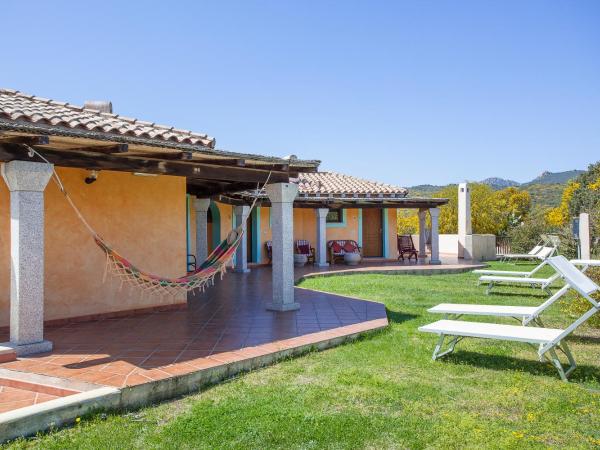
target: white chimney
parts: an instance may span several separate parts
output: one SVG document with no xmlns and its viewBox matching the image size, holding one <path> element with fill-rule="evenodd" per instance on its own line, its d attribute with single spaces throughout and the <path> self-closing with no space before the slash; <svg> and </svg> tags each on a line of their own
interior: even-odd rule
<svg viewBox="0 0 600 450">
<path fill-rule="evenodd" d="M 112 102 L 108 101 L 94 100 L 85 101 L 84 106 L 85 109 L 95 110 L 96 111 L 106 113 L 112 113 L 113 111 Z"/>
<path fill-rule="evenodd" d="M 467 246 L 467 235 L 472 235 L 471 214 L 470 189 L 468 183 L 460 183 L 458 187 L 458 258 L 465 258 L 465 250 Z M 467 257 L 469 257 L 469 253 L 467 250 Z"/>
</svg>

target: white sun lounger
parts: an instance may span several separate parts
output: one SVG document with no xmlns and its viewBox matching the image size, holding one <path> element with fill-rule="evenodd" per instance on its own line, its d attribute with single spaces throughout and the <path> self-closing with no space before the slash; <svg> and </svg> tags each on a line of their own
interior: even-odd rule
<svg viewBox="0 0 600 450">
<path fill-rule="evenodd" d="M 548 263 L 545 260 L 531 271 L 527 272 L 510 271 L 490 270 L 480 269 L 472 272 L 485 275 L 479 277 L 478 284 L 487 283 L 486 295 L 490 293 L 495 284 L 502 283 L 528 285 L 534 288 L 538 287 L 550 294 L 549 288 L 560 276 L 560 274 L 555 274 L 549 277 L 543 278 L 534 278 L 532 277 Z M 581 272 L 585 272 L 589 267 L 596 266 L 600 266 L 600 260 L 579 260 L 575 259 L 570 262 L 577 266 L 582 266 Z"/>
<path fill-rule="evenodd" d="M 497 256 L 502 260 L 513 257 L 518 259 L 518 258 L 522 257 L 523 258 L 528 258 L 533 256 L 539 252 L 542 248 L 544 246 L 539 244 L 535 246 L 532 250 L 525 254 L 498 254 Z"/>
<path fill-rule="evenodd" d="M 531 323 L 541 327 L 544 326 L 540 318 L 541 314 L 563 296 L 571 287 L 568 283 L 539 306 L 535 307 L 502 305 L 488 305 L 466 304 L 443 303 L 429 309 L 429 313 L 444 314 L 446 318 L 456 319 L 464 315 L 481 315 L 501 317 L 510 317 L 519 321 L 524 325 Z"/>
<path fill-rule="evenodd" d="M 561 379 L 566 381 L 568 376 L 577 367 L 574 359 L 565 341 L 566 337 L 593 315 L 600 309 L 600 304 L 591 297 L 592 293 L 598 291 L 600 287 L 578 269 L 563 256 L 557 256 L 549 259 L 548 263 L 564 278 L 568 286 L 576 290 L 591 303 L 592 308 L 565 329 L 555 329 L 535 327 L 531 327 L 451 320 L 441 320 L 419 328 L 420 331 L 432 333 L 439 335 L 438 342 L 433 353 L 433 360 L 437 359 L 452 352 L 458 342 L 467 337 L 524 342 L 538 346 L 538 356 L 541 362 L 548 359 L 557 370 Z M 569 366 L 565 371 L 556 352 L 557 348 L 568 358 Z M 441 351 L 447 336 L 452 336 L 446 351 Z"/>
<path fill-rule="evenodd" d="M 495 275 L 508 276 L 527 277 L 531 277 L 545 266 L 547 263 L 544 259 L 540 264 L 530 271 L 509 271 L 503 270 L 481 269 L 474 270 L 473 273 L 484 275 Z M 570 262 L 577 266 L 583 266 L 582 272 L 586 271 L 588 267 L 596 266 L 600 266 L 600 260 L 592 260 L 574 259 Z"/>
<path fill-rule="evenodd" d="M 553 246 L 537 246 L 528 253 L 526 254 L 512 254 L 500 255 L 500 259 L 503 261 L 512 260 L 533 260 L 537 259 L 542 260 L 553 256 L 556 252 L 557 248 Z"/>
<path fill-rule="evenodd" d="M 540 270 L 547 264 L 545 260 L 540 263 L 540 264 L 530 271 L 510 271 L 500 270 L 480 269 L 474 270 L 473 273 L 484 275 L 494 275 L 509 276 L 530 277 L 534 275 Z"/>
<path fill-rule="evenodd" d="M 503 283 L 522 285 L 528 285 L 534 288 L 538 287 L 550 294 L 549 288 L 556 280 L 560 278 L 560 275 L 555 273 L 551 276 L 546 278 L 538 278 L 523 276 L 511 276 L 489 275 L 481 276 L 478 281 L 478 284 L 486 283 L 487 285 L 486 294 L 489 294 L 495 285 Z"/>
<path fill-rule="evenodd" d="M 588 259 L 587 260 L 581 259 L 573 259 L 575 260 L 571 260 L 571 263 L 577 266 L 582 266 L 581 272 L 585 272 L 589 267 L 596 267 L 600 266 L 600 260 L 596 260 Z"/>
</svg>

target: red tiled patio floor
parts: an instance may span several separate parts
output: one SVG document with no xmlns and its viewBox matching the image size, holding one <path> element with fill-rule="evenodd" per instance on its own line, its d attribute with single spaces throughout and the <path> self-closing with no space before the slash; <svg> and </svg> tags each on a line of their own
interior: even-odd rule
<svg viewBox="0 0 600 450">
<path fill-rule="evenodd" d="M 54 343 L 53 352 L 22 358 L 13 362 L 0 364 L 1 368 L 85 381 L 98 384 L 119 387 L 141 384 L 288 349 L 381 327 L 387 324 L 385 308 L 382 304 L 302 289 L 295 289 L 296 300 L 302 305 L 299 311 L 280 313 L 265 310 L 265 304 L 271 298 L 271 271 L 267 268 L 255 268 L 248 274 L 229 273 L 206 292 L 190 298 L 187 310 L 169 311 L 46 328 L 46 338 Z"/>
<path fill-rule="evenodd" d="M 58 398 L 57 396 L 44 393 L 40 393 L 29 390 L 0 385 L 0 413 L 16 409 L 41 403 Z"/>
</svg>

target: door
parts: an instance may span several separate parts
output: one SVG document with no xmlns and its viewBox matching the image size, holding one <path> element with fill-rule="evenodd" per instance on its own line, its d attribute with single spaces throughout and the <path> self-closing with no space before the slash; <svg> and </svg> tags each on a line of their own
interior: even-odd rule
<svg viewBox="0 0 600 450">
<path fill-rule="evenodd" d="M 363 242 L 363 256 L 368 257 L 379 257 L 383 256 L 382 247 L 382 213 L 380 209 L 374 208 L 364 208 L 362 211 L 362 224 L 363 234 L 362 238 Z"/>
</svg>

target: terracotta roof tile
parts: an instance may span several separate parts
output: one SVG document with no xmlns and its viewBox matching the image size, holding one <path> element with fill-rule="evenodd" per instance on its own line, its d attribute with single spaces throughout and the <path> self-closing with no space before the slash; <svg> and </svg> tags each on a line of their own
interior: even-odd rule
<svg viewBox="0 0 600 450">
<path fill-rule="evenodd" d="M 215 144 L 215 139 L 206 135 L 162 125 L 157 125 L 152 122 L 143 121 L 110 113 L 106 113 L 44 98 L 29 95 L 10 89 L 0 89 L 0 117 L 14 121 L 22 121 L 34 124 L 41 124 L 113 134 L 124 136 L 141 137 L 184 144 L 197 145 L 214 148 Z"/>
<path fill-rule="evenodd" d="M 320 196 L 346 196 L 360 195 L 387 196 L 393 196 L 404 197 L 409 191 L 405 188 L 383 183 L 370 181 L 346 175 L 330 172 L 318 172 L 314 173 L 300 173 L 298 180 L 300 194 Z"/>
</svg>

